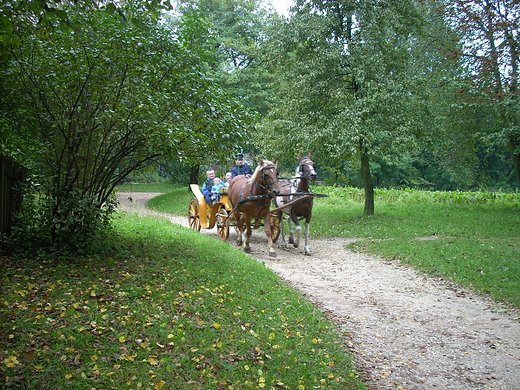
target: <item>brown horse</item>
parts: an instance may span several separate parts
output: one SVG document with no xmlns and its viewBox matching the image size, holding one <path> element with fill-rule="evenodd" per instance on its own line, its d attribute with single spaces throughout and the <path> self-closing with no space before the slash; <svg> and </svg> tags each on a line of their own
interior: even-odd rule
<svg viewBox="0 0 520 390">
<path fill-rule="evenodd" d="M 305 157 L 298 155 L 299 163 L 296 169 L 296 177 L 293 179 L 279 179 L 281 193 L 286 194 L 292 194 L 289 196 L 279 196 L 275 198 L 276 207 L 283 207 L 283 205 L 299 198 L 306 197 L 303 199 L 295 202 L 283 209 L 283 212 L 289 216 L 288 223 L 290 232 L 289 241 L 294 247 L 298 247 L 300 241 L 302 228 L 299 223 L 299 219 L 305 219 L 305 255 L 311 256 L 311 252 L 309 248 L 309 228 L 312 215 L 313 201 L 313 197 L 309 185 L 309 181 L 316 181 L 317 175 L 310 153 Z M 280 226 L 282 237 L 282 246 L 286 246 L 283 227 L 282 213 L 280 211 Z M 294 236 L 292 221 L 296 227 L 296 239 Z"/>
<path fill-rule="evenodd" d="M 232 179 L 228 193 L 229 199 L 233 208 L 232 217 L 236 219 L 238 235 L 237 242 L 240 247 L 243 243 L 245 252 L 250 252 L 251 221 L 261 218 L 264 222 L 266 235 L 268 239 L 269 255 L 275 257 L 276 255 L 271 234 L 270 215 L 270 206 L 272 198 L 280 192 L 278 186 L 277 158 L 273 162 L 266 160 L 260 159 L 258 165 L 253 174 L 250 178 L 242 175 L 239 175 Z"/>
</svg>

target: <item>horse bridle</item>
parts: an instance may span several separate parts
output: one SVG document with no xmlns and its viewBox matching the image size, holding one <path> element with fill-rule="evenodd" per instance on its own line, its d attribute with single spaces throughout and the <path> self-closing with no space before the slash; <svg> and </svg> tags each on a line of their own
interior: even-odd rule
<svg viewBox="0 0 520 390">
<path fill-rule="evenodd" d="M 309 161 L 313 166 L 311 170 L 310 168 L 310 171 L 314 170 L 315 171 L 314 163 L 308 157 L 304 157 L 300 162 L 298 166 L 298 172 L 299 176 L 296 178 L 301 178 L 309 180 L 313 179 L 312 178 L 312 176 L 310 174 L 306 175 L 303 174 L 303 167 L 304 165 L 308 167 L 310 166 Z"/>
<path fill-rule="evenodd" d="M 265 194 L 255 195 L 251 195 L 247 197 L 242 198 L 243 192 L 247 185 L 246 182 L 242 187 L 239 196 L 237 205 L 244 202 L 252 200 L 256 200 L 268 198 L 272 198 L 275 197 L 271 194 L 272 186 L 273 184 L 279 181 L 277 176 L 277 180 L 268 185 L 267 187 L 255 181 L 251 183 L 251 193 L 252 191 L 252 187 L 255 186 L 263 190 L 267 190 L 269 193 Z M 265 176 L 264 171 L 268 169 L 275 169 L 278 176 L 277 168 L 273 165 L 269 165 L 260 169 L 262 181 Z"/>
<path fill-rule="evenodd" d="M 255 185 L 259 188 L 263 190 L 266 190 L 270 192 L 272 191 L 272 185 L 277 182 L 279 181 L 277 168 L 273 165 L 268 165 L 268 166 L 261 168 L 260 172 L 261 174 L 262 181 L 266 182 L 265 181 L 266 174 L 263 172 L 269 169 L 273 169 L 275 170 L 277 179 L 271 183 L 266 187 L 266 186 L 259 183 L 257 181 L 253 182 L 253 185 Z M 271 198 L 273 196 L 269 194 Z"/>
</svg>

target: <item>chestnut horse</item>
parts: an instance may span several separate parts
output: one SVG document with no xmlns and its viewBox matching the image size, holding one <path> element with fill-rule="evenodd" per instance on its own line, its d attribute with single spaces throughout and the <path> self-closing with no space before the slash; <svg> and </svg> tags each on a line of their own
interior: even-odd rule
<svg viewBox="0 0 520 390">
<path fill-rule="evenodd" d="M 245 252 L 250 252 L 251 221 L 261 218 L 264 222 L 265 230 L 268 239 L 269 255 L 275 257 L 276 253 L 274 247 L 271 233 L 270 216 L 270 207 L 272 198 L 280 192 L 278 186 L 277 158 L 273 162 L 266 160 L 260 159 L 258 165 L 250 178 L 243 175 L 239 175 L 232 179 L 228 192 L 229 199 L 233 208 L 232 217 L 236 220 L 238 235 L 237 242 L 240 247 L 243 243 Z"/>
<path fill-rule="evenodd" d="M 275 198 L 276 207 L 283 207 L 283 205 L 306 195 L 312 194 L 309 187 L 309 181 L 315 181 L 317 177 L 317 173 L 313 162 L 310 153 L 304 157 L 298 155 L 299 163 L 296 169 L 296 177 L 293 179 L 279 179 L 281 193 L 286 194 L 292 194 L 289 196 L 279 196 Z M 299 222 L 300 219 L 305 219 L 305 243 L 304 250 L 306 255 L 310 256 L 311 252 L 309 248 L 309 228 L 312 215 L 313 201 L 312 195 L 283 208 L 283 212 L 289 216 L 288 223 L 290 232 L 289 243 L 293 243 L 294 247 L 298 247 L 300 241 L 302 228 Z M 279 213 L 280 221 L 280 228 L 282 236 L 282 246 L 286 246 L 283 227 L 282 211 Z M 292 221 L 296 227 L 296 239 L 294 236 Z"/>
</svg>

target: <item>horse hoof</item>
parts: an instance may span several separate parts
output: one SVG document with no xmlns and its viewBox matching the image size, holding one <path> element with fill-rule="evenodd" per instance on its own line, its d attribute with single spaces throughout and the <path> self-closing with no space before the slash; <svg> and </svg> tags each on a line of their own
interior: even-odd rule
<svg viewBox="0 0 520 390">
<path fill-rule="evenodd" d="M 307 256 L 311 256 L 313 254 L 309 251 L 305 251 L 305 255 Z"/>
<path fill-rule="evenodd" d="M 272 257 L 276 257 L 276 252 L 269 252 L 269 256 Z"/>
<path fill-rule="evenodd" d="M 251 252 L 251 248 L 244 248 L 244 252 L 249 253 Z"/>
</svg>

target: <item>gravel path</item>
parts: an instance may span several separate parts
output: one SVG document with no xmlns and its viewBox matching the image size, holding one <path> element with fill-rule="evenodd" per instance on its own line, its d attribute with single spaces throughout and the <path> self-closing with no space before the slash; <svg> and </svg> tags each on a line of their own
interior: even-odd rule
<svg viewBox="0 0 520 390">
<path fill-rule="evenodd" d="M 345 245 L 356 239 L 331 239 L 313 240 L 311 223 L 311 257 L 303 255 L 303 248 L 284 249 L 278 246 L 276 258 L 268 257 L 267 240 L 263 232 L 255 231 L 251 240 L 252 256 L 262 262 L 327 313 L 338 325 L 344 335 L 345 340 L 355 357 L 357 366 L 371 389 L 405 389 L 409 390 L 450 389 L 487 389 L 520 390 L 520 323 L 518 314 L 510 313 L 499 305 L 440 279 L 421 274 L 398 262 L 372 257 L 346 249 Z M 145 202 L 158 193 L 119 193 L 121 210 L 161 216 L 145 208 Z M 187 217 L 166 216 L 174 223 L 187 226 Z M 231 230 L 228 242 L 235 246 L 236 234 Z M 216 235 L 216 230 L 201 229 L 206 233 Z"/>
</svg>

